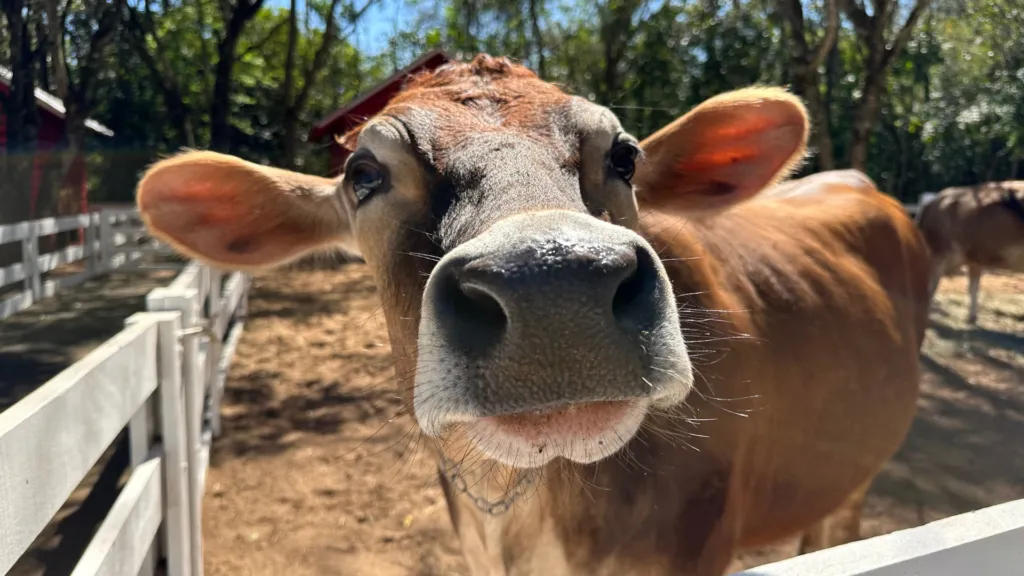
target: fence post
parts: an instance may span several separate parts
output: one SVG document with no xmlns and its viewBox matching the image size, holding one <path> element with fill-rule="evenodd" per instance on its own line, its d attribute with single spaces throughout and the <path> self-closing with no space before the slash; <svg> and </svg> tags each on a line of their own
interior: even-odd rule
<svg viewBox="0 0 1024 576">
<path fill-rule="evenodd" d="M 186 458 L 188 466 L 188 499 L 190 544 L 192 553 L 190 559 L 192 576 L 201 576 L 203 572 L 202 561 L 202 536 L 201 511 L 203 491 L 200 457 L 202 449 L 202 428 L 204 411 L 205 387 L 199 357 L 199 333 L 191 331 L 203 325 L 199 309 L 199 290 L 195 288 L 176 290 L 156 288 L 147 295 L 147 309 L 152 311 L 171 310 L 180 312 L 183 331 L 181 372 L 184 391 Z"/>
<path fill-rule="evenodd" d="M 249 293 L 252 286 L 253 280 L 252 276 L 248 274 L 243 275 L 244 288 L 239 305 L 235 312 L 236 317 L 244 318 L 248 315 L 249 299 Z"/>
<path fill-rule="evenodd" d="M 186 412 L 182 400 L 182 369 L 179 351 L 179 335 L 181 331 L 181 315 L 175 315 L 171 318 L 158 324 L 159 395 L 161 408 L 160 427 L 165 459 L 164 473 L 166 525 L 165 544 L 168 576 L 190 576 L 194 555 L 191 547 L 189 493 L 189 470 L 185 429 Z"/>
<path fill-rule="evenodd" d="M 107 271 L 113 267 L 113 261 L 115 245 L 111 220 L 111 214 L 105 210 L 101 209 L 98 213 L 99 217 L 99 234 L 100 240 L 99 261 L 101 271 Z"/>
<path fill-rule="evenodd" d="M 26 223 L 27 227 L 26 235 L 22 242 L 22 263 L 25 276 L 24 281 L 25 290 L 31 294 L 32 302 L 38 302 L 42 297 L 42 286 L 38 258 L 38 227 L 36 221 L 31 221 Z"/>
<path fill-rule="evenodd" d="M 221 312 L 222 304 L 222 297 L 223 273 L 218 269 L 210 268 L 210 278 L 209 276 L 210 286 L 207 301 L 207 317 L 212 320 L 216 319 Z M 223 338 L 224 334 L 218 334 L 219 337 Z"/>
<path fill-rule="evenodd" d="M 100 271 L 100 261 L 98 257 L 99 248 L 97 247 L 98 235 L 98 218 L 95 212 L 87 213 L 88 220 L 84 230 L 84 244 L 83 248 L 87 269 L 90 276 L 96 276 Z"/>
<path fill-rule="evenodd" d="M 235 310 L 224 311 L 224 293 L 221 288 L 221 272 L 216 279 L 216 287 L 213 292 L 217 294 L 217 301 L 211 300 L 210 304 L 212 311 L 210 316 L 220 322 L 219 314 L 228 314 L 228 318 L 224 319 L 225 333 L 229 332 L 228 328 L 231 323 L 231 319 L 238 321 L 244 321 L 248 307 L 248 296 L 252 278 L 247 274 L 242 274 L 238 288 L 243 291 Z M 222 434 L 222 425 L 220 409 L 225 382 L 221 380 L 219 358 L 211 374 L 211 388 L 210 415 L 212 436 L 216 438 Z M 227 334 L 218 334 L 223 339 Z M 226 379 L 226 374 L 222 377 Z"/>
<path fill-rule="evenodd" d="M 158 401 L 159 393 L 149 398 L 138 410 L 129 422 L 128 426 L 130 466 L 133 470 L 149 459 L 154 433 L 154 415 L 159 409 L 153 406 Z M 137 576 L 154 576 L 156 572 L 156 561 L 159 554 L 158 543 L 161 538 L 158 536 L 149 549 Z M 126 328 L 139 320 L 138 315 L 134 315 L 124 320 Z M 90 227 L 86 228 L 86 234 L 87 242 L 91 242 Z"/>
</svg>

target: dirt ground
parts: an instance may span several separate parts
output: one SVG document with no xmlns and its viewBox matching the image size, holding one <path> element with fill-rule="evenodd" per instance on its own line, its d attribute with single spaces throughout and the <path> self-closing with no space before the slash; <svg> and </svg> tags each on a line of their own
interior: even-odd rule
<svg viewBox="0 0 1024 576">
<path fill-rule="evenodd" d="M 289 270 L 257 277 L 250 303 L 250 317 L 231 372 L 223 415 L 226 434 L 217 440 L 204 503 L 206 569 L 209 576 L 398 575 L 466 574 L 437 482 L 435 465 L 417 448 L 409 420 L 396 414 L 399 404 L 391 389 L 393 374 L 387 335 L 377 295 L 365 266 L 354 264 L 335 270 Z M 864 536 L 875 536 L 1024 496 L 1024 293 L 1024 276 L 986 275 L 982 282 L 982 310 L 978 328 L 966 328 L 966 281 L 961 277 L 944 280 L 921 361 L 925 370 L 918 418 L 903 448 L 875 482 L 864 512 Z M 743 554 L 733 566 L 734 571 L 791 556 L 797 550 L 795 541 Z"/>
</svg>

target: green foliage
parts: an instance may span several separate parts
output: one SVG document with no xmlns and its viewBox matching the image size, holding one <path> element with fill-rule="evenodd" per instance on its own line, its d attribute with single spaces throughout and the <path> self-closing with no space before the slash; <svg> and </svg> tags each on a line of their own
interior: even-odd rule
<svg viewBox="0 0 1024 576">
<path fill-rule="evenodd" d="M 573 92 L 610 106 L 634 134 L 646 136 L 714 94 L 753 84 L 789 84 L 791 39 L 783 29 L 777 0 L 477 0 L 390 0 L 388 12 L 396 10 L 395 2 L 417 16 L 409 29 L 390 31 L 380 54 L 362 52 L 349 40 L 366 0 L 342 0 L 338 8 L 337 37 L 298 117 L 298 166 L 305 171 L 325 172 L 324 145 L 306 144 L 304 135 L 312 124 L 430 49 L 441 46 L 460 59 L 480 51 L 511 56 Z M 936 0 L 889 69 L 879 119 L 871 134 L 867 171 L 885 190 L 906 201 L 947 186 L 1018 176 L 1024 173 L 1024 17 L 1021 0 Z M 153 159 L 183 147 L 191 139 L 198 148 L 209 145 L 210 111 L 218 40 L 226 32 L 221 0 L 131 0 L 96 80 L 92 115 L 117 133 L 94 158 L 94 197 L 129 199 L 138 171 Z M 244 28 L 237 50 L 230 101 L 231 148 L 234 153 L 264 164 L 282 162 L 289 9 L 288 2 L 268 3 Z M 868 51 L 844 13 L 836 43 L 819 70 L 821 95 L 838 166 L 848 163 L 854 112 L 861 97 Z M 293 93 L 301 90 L 324 33 L 329 0 L 299 1 Z M 808 43 L 818 45 L 825 31 L 825 1 L 806 0 L 802 3 Z M 73 69 L 88 37 L 88 29 L 73 15 L 68 22 L 68 61 Z M 886 37 L 892 37 L 913 2 L 900 2 Z M 184 121 L 168 107 L 168 77 L 185 113 Z M 142 43 L 134 42 L 129 17 L 133 12 L 143 27 Z M 0 63 L 6 64 L 9 52 L 4 31 L 0 28 Z M 99 0 L 70 0 L 84 10 Z M 817 169 L 813 159 L 805 170 Z"/>
</svg>

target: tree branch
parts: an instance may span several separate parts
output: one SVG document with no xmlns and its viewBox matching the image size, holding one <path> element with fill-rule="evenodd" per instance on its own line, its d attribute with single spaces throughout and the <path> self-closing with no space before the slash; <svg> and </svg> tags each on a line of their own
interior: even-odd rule
<svg viewBox="0 0 1024 576">
<path fill-rule="evenodd" d="M 220 10 L 222 19 L 226 22 L 231 19 L 231 15 L 234 11 L 234 7 L 229 0 L 218 0 L 218 6 Z"/>
<path fill-rule="evenodd" d="M 337 20 L 334 13 L 340 0 L 332 0 L 329 13 L 321 43 L 310 66 L 305 73 L 303 85 L 298 94 L 293 105 L 296 110 L 300 110 L 304 108 L 314 85 L 320 72 L 326 63 L 327 57 L 336 38 Z M 378 0 L 367 0 L 367 2 L 349 18 L 350 22 L 354 23 L 359 21 L 365 13 Z"/>
<path fill-rule="evenodd" d="M 333 44 L 337 26 L 335 11 L 340 0 L 332 0 L 321 41 L 310 66 L 305 72 L 303 85 L 300 89 L 294 101 L 291 105 L 294 110 L 301 110 L 305 105 L 317 76 L 325 64 L 327 56 Z M 374 1 L 370 0 L 363 9 L 363 11 Z"/>
<path fill-rule="evenodd" d="M 865 37 L 869 37 L 874 25 L 874 19 L 866 13 L 863 7 L 858 4 L 856 0 L 838 0 L 841 4 L 843 10 L 847 15 L 859 36 Z"/>
<path fill-rule="evenodd" d="M 103 52 L 112 39 L 117 26 L 118 16 L 124 0 L 116 0 L 105 6 L 104 11 L 100 15 L 96 30 L 90 40 L 89 52 L 85 62 L 80 71 L 78 88 L 79 98 L 90 98 L 89 89 L 95 74 L 94 70 L 100 59 Z"/>
<path fill-rule="evenodd" d="M 278 32 L 282 28 L 288 23 L 288 20 L 283 20 L 274 25 L 274 26 L 265 36 L 250 45 L 236 55 L 235 60 L 239 61 L 252 52 L 259 50 L 269 42 Z"/>
<path fill-rule="evenodd" d="M 152 28 L 148 29 L 143 25 L 136 10 L 129 7 L 127 13 L 126 29 L 130 40 L 143 62 L 155 76 L 158 83 L 165 90 L 175 85 L 174 77 L 169 68 L 163 60 L 159 62 L 150 52 L 146 45 L 146 35 L 151 36 L 156 47 L 156 54 L 163 54 L 159 37 Z"/>
<path fill-rule="evenodd" d="M 807 41 L 806 40 L 802 6 L 799 0 L 780 0 L 778 4 L 779 8 L 778 13 L 784 22 L 788 23 L 791 30 L 791 38 L 796 44 L 797 51 L 801 60 L 806 60 L 808 51 Z"/>
<path fill-rule="evenodd" d="M 909 40 L 917 23 L 929 6 L 932 0 L 917 0 L 910 14 L 894 40 L 890 43 L 890 47 L 886 49 L 882 64 L 885 67 L 889 66 L 898 56 Z"/>
<path fill-rule="evenodd" d="M 56 96 L 67 103 L 71 92 L 70 80 L 68 74 L 68 68 L 64 46 L 64 15 L 60 14 L 59 0 L 47 0 L 44 6 L 48 28 L 50 55 L 54 69 L 53 78 Z"/>
<path fill-rule="evenodd" d="M 827 8 L 827 25 L 824 38 L 818 47 L 815 54 L 810 62 L 810 67 L 817 70 L 824 62 L 836 41 L 838 36 L 839 20 L 838 12 L 836 4 L 836 0 L 825 0 Z"/>
<path fill-rule="evenodd" d="M 175 118 L 182 136 L 188 145 L 194 145 L 188 122 L 189 107 L 185 104 L 180 87 L 166 60 L 161 57 L 164 53 L 160 47 L 160 41 L 153 30 L 148 32 L 152 37 L 156 46 L 155 55 L 151 53 L 146 44 L 147 31 L 142 23 L 136 10 L 128 7 L 125 28 L 130 42 L 143 63 L 154 77 L 156 83 L 162 93 L 169 112 L 173 115 L 178 114 L 181 118 Z"/>
</svg>

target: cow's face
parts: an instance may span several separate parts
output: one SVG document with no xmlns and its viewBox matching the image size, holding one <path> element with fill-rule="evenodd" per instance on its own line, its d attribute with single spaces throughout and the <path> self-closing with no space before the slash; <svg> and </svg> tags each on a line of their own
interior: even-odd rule
<svg viewBox="0 0 1024 576">
<path fill-rule="evenodd" d="M 780 90 L 755 90 L 709 102 L 639 146 L 607 109 L 568 95 L 507 60 L 480 56 L 469 64 L 452 65 L 415 81 L 380 114 L 345 140 L 353 151 L 340 181 L 329 181 L 257 166 L 228 157 L 206 153 L 185 154 L 153 166 L 140 185 L 139 205 L 151 230 L 188 253 L 231 269 L 275 265 L 325 245 L 354 243 L 373 270 L 382 298 L 404 392 L 421 430 L 459 458 L 468 450 L 515 467 L 537 467 L 557 457 L 588 464 L 613 454 L 634 436 L 649 410 L 674 406 L 685 399 L 693 379 L 670 281 L 653 247 L 640 235 L 635 186 L 646 203 L 672 210 L 714 208 L 752 195 L 800 157 L 806 136 L 806 115 L 797 101 Z"/>
</svg>

